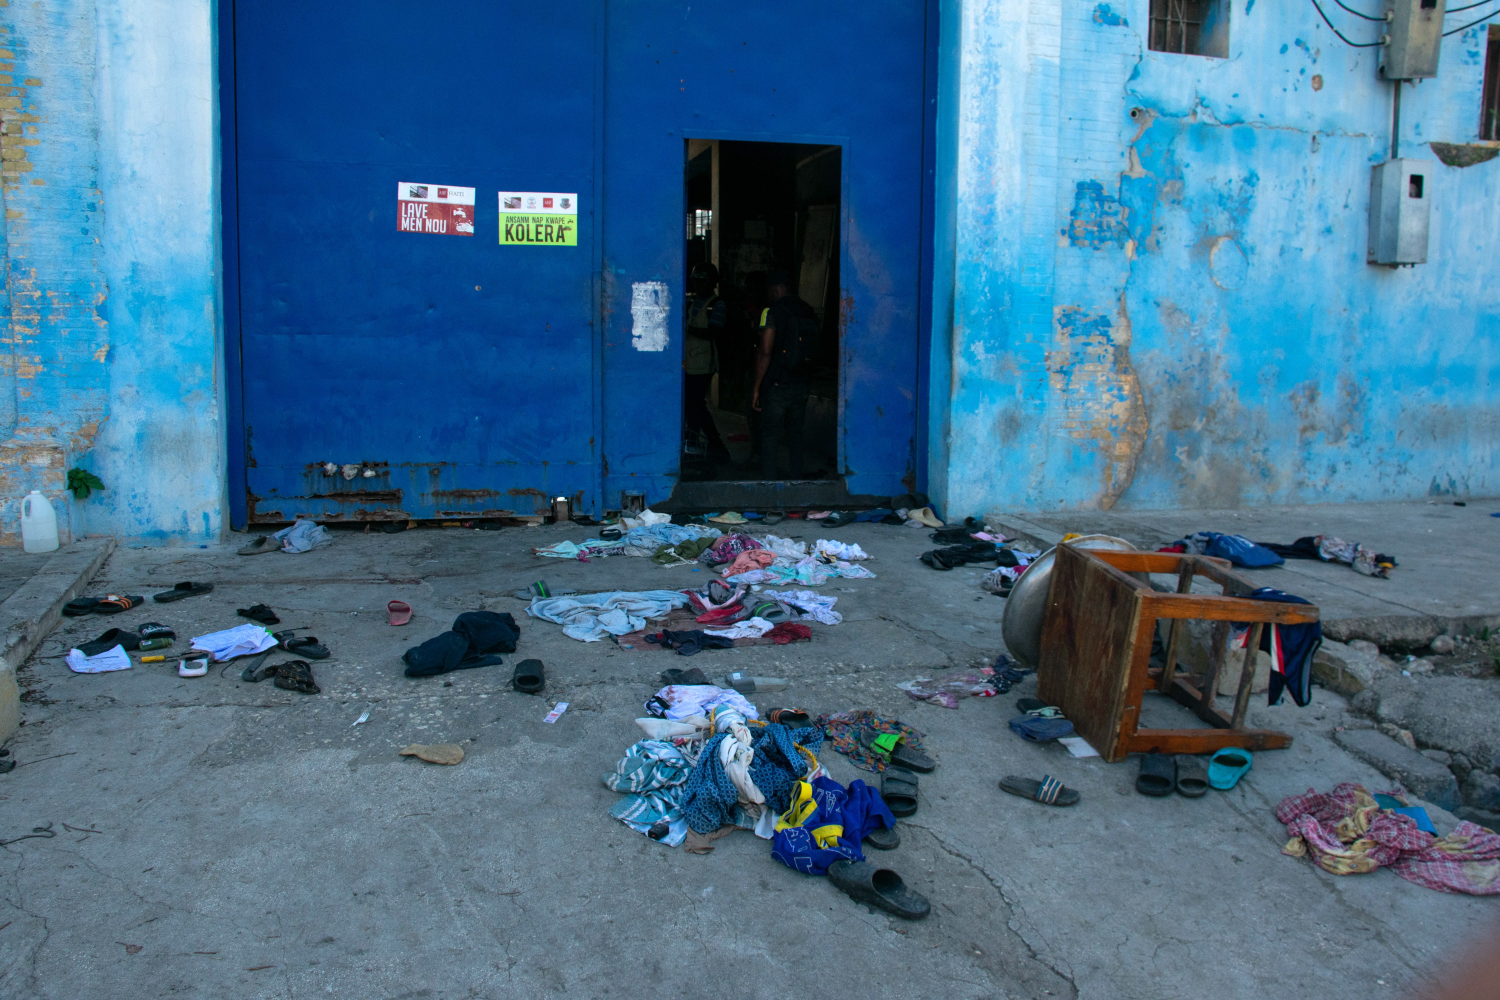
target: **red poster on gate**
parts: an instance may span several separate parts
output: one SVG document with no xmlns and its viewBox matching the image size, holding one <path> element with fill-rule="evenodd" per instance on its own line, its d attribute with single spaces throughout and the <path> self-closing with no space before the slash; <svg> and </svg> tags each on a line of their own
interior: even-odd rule
<svg viewBox="0 0 1500 1000">
<path fill-rule="evenodd" d="M 399 182 L 398 187 L 398 231 L 436 234 L 474 236 L 475 188 L 410 182 Z"/>
</svg>

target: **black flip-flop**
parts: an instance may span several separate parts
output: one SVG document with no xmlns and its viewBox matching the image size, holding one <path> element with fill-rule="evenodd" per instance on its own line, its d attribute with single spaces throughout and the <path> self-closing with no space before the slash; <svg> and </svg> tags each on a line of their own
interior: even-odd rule
<svg viewBox="0 0 1500 1000">
<path fill-rule="evenodd" d="M 862 843 L 879 850 L 893 850 L 900 846 L 901 840 L 899 832 L 894 828 L 888 828 L 877 827 L 864 836 Z"/>
<path fill-rule="evenodd" d="M 809 713 L 798 709 L 770 708 L 766 714 L 766 721 L 770 723 L 777 723 L 791 727 L 805 727 L 812 721 Z"/>
<path fill-rule="evenodd" d="M 907 817 L 915 814 L 918 808 L 918 780 L 915 774 L 900 768 L 891 767 L 882 772 L 880 794 L 892 814 L 898 817 Z"/>
<path fill-rule="evenodd" d="M 1064 787 L 1060 781 L 1045 775 L 1041 781 L 1014 776 L 1007 776 L 999 781 L 999 787 L 1008 793 L 1040 802 L 1044 804 L 1059 806 L 1072 806 L 1080 800 L 1080 794 L 1075 790 Z"/>
<path fill-rule="evenodd" d="M 260 653 L 251 660 L 242 671 L 240 677 L 241 681 L 252 683 L 258 683 L 276 674 L 278 669 L 278 665 L 264 665 L 264 661 L 276 650 L 274 648 Z"/>
<path fill-rule="evenodd" d="M 271 668 L 275 670 L 274 687 L 305 694 L 320 694 L 320 689 L 314 680 L 310 664 L 304 660 L 295 660 L 278 664 Z"/>
<path fill-rule="evenodd" d="M 76 648 L 86 656 L 94 656 L 113 648 L 118 645 L 123 647 L 127 650 L 136 650 L 140 647 L 141 638 L 137 633 L 117 628 L 110 628 L 97 639 L 81 644 Z"/>
<path fill-rule="evenodd" d="M 383 523 L 380 530 L 386 533 L 399 533 L 408 529 L 407 521 L 401 520 L 399 521 L 388 521 Z"/>
<path fill-rule="evenodd" d="M 854 522 L 858 516 L 853 511 L 838 511 L 823 519 L 821 523 L 825 527 L 841 527 Z"/>
<path fill-rule="evenodd" d="M 1045 701 L 1032 697 L 1023 697 L 1017 700 L 1016 705 L 1017 710 L 1025 714 L 1048 706 Z"/>
<path fill-rule="evenodd" d="M 292 630 L 282 633 L 273 633 L 281 648 L 292 653 L 314 659 L 327 659 L 331 654 L 330 650 L 319 642 L 318 637 L 293 637 Z"/>
<path fill-rule="evenodd" d="M 272 625 L 280 623 L 280 619 L 271 608 L 263 604 L 257 604 L 247 609 L 237 609 L 237 615 L 267 625 Z"/>
<path fill-rule="evenodd" d="M 890 869 L 882 868 L 868 862 L 856 862 L 841 858 L 829 867 L 828 874 L 830 882 L 856 900 L 885 910 L 906 919 L 921 919 L 930 913 L 930 904 L 926 898 L 906 887 L 899 874 Z"/>
<path fill-rule="evenodd" d="M 175 630 L 168 626 L 154 622 L 148 622 L 140 625 L 137 630 L 142 640 L 148 640 L 158 638 L 176 639 Z"/>
<path fill-rule="evenodd" d="M 1176 782 L 1176 762 L 1171 756 L 1153 753 L 1148 753 L 1141 756 L 1140 772 L 1136 780 L 1136 790 L 1142 794 L 1154 797 L 1168 796 L 1173 790 Z"/>
<path fill-rule="evenodd" d="M 1205 795 L 1210 786 L 1206 767 L 1199 757 L 1188 755 L 1179 755 L 1176 759 L 1176 790 L 1185 797 L 1197 798 Z"/>
<path fill-rule="evenodd" d="M 79 617 L 89 614 L 101 602 L 101 598 L 87 597 L 80 597 L 68 602 L 61 611 L 62 615 L 68 617 Z"/>
<path fill-rule="evenodd" d="M 545 688 L 545 667 L 541 660 L 533 659 L 527 659 L 519 662 L 514 671 L 512 682 L 514 689 L 523 693 L 534 694 L 540 693 Z"/>
<path fill-rule="evenodd" d="M 215 584 L 209 583 L 195 583 L 190 581 L 178 582 L 171 590 L 153 595 L 153 600 L 158 603 L 166 603 L 201 594 L 207 594 L 213 590 Z"/>
<path fill-rule="evenodd" d="M 914 772 L 929 773 L 935 769 L 935 762 L 926 754 L 907 745 L 903 737 L 889 754 L 888 759 L 891 765 Z M 885 756 L 884 752 L 874 745 L 875 738 L 885 734 L 869 729 L 861 729 L 859 736 L 860 744 L 880 756 Z"/>
<path fill-rule="evenodd" d="M 144 595 L 126 595 L 110 594 L 92 608 L 93 613 L 104 615 L 113 615 L 137 606 L 145 602 Z"/>
</svg>

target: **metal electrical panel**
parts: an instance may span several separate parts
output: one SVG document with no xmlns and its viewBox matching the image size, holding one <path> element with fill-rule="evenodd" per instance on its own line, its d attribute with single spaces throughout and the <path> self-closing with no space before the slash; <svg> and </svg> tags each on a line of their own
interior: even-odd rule
<svg viewBox="0 0 1500 1000">
<path fill-rule="evenodd" d="M 1446 0 L 1393 0 L 1390 10 L 1391 18 L 1387 27 L 1387 43 L 1382 47 L 1381 71 L 1387 80 L 1404 80 L 1436 77 L 1438 70 Z"/>
<path fill-rule="evenodd" d="M 1369 217 L 1368 262 L 1374 264 L 1396 265 L 1425 263 L 1427 258 L 1430 192 L 1427 185 L 1433 162 L 1399 157 L 1373 167 Z"/>
</svg>

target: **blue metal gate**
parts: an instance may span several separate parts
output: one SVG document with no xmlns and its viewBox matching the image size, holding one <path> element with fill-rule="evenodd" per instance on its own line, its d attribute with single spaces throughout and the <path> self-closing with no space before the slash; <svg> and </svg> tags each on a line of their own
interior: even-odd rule
<svg viewBox="0 0 1500 1000">
<path fill-rule="evenodd" d="M 226 328 L 232 522 L 237 526 L 310 515 L 323 519 L 436 518 L 536 513 L 552 495 L 569 495 L 581 511 L 615 507 L 624 488 L 663 498 L 676 482 L 681 415 L 683 139 L 693 137 L 840 144 L 843 152 L 841 461 L 851 493 L 897 494 L 912 486 L 917 422 L 922 252 L 924 106 L 931 58 L 927 5 L 920 0 L 840 0 L 823 4 L 562 0 L 542 4 L 473 0 L 416 5 L 385 0 L 296 4 L 275 0 L 222 0 L 220 25 Z M 578 198 L 576 246 L 500 245 L 499 192 L 566 192 Z M 476 190 L 471 233 L 398 231 L 397 182 Z M 646 293 L 668 306 L 665 350 L 646 350 L 637 326 Z"/>
</svg>

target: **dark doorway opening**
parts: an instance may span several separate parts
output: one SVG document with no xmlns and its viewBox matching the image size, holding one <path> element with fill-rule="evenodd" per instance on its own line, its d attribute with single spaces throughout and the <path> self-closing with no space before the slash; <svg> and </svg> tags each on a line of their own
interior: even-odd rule
<svg viewBox="0 0 1500 1000">
<path fill-rule="evenodd" d="M 690 295 L 684 311 L 684 411 L 681 480 L 689 482 L 801 482 L 839 479 L 841 147 L 827 145 L 692 139 L 685 143 L 685 285 Z M 765 384 L 759 412 L 752 405 L 762 312 L 772 304 L 768 278 L 778 271 L 786 275 L 791 292 L 812 308 L 819 333 L 805 368 L 808 397 L 802 428 L 802 469 L 793 469 L 788 432 L 777 433 L 771 469 L 784 471 L 767 476 L 763 464 L 767 405 Z M 704 264 L 713 266 L 718 284 L 710 294 L 704 288 Z"/>
</svg>

